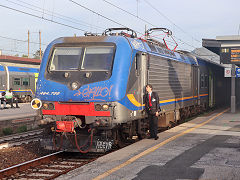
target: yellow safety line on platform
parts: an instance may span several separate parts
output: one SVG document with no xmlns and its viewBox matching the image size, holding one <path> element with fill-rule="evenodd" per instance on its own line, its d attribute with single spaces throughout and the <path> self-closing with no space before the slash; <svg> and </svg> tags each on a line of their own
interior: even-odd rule
<svg viewBox="0 0 240 180">
<path fill-rule="evenodd" d="M 108 176 L 118 170 L 130 164 L 140 158 L 152 152 L 153 152 L 162 146 L 184 135 L 188 133 L 189 133 L 197 128 L 198 128 L 204 125 L 213 120 L 224 113 L 228 111 L 231 108 L 228 108 L 220 113 L 219 113 L 208 120 L 189 129 L 184 131 L 183 132 L 172 137 L 150 148 L 135 156 L 131 158 L 125 162 L 114 168 L 109 170 L 106 172 L 94 178 L 93 180 L 99 180 Z"/>
</svg>

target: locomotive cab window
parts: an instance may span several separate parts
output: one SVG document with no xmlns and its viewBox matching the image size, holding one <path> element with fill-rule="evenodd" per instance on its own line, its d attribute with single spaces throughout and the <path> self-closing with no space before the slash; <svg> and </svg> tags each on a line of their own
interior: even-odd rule
<svg viewBox="0 0 240 180">
<path fill-rule="evenodd" d="M 78 70 L 79 64 L 80 64 L 82 48 L 80 47 L 56 47 L 53 53 L 53 54 L 50 66 L 50 71 L 55 71 L 74 70 Z"/>
<path fill-rule="evenodd" d="M 68 43 L 66 44 L 58 44 L 53 48 L 50 59 L 49 57 L 47 72 L 46 70 L 45 75 L 46 79 L 50 80 L 64 84 L 68 86 L 73 82 L 77 82 L 82 85 L 101 81 L 106 80 L 110 78 L 112 74 L 112 70 L 115 52 L 115 44 L 111 43 L 84 43 L 80 44 Z"/>
<path fill-rule="evenodd" d="M 112 67 L 113 55 L 114 46 L 96 46 L 94 47 L 90 46 L 92 47 L 87 47 L 85 48 L 82 63 L 81 68 L 82 70 L 101 71 L 110 71 Z"/>
</svg>

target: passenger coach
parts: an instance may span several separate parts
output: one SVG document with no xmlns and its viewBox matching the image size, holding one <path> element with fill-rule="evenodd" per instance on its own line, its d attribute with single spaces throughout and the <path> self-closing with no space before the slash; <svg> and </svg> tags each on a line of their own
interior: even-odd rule
<svg viewBox="0 0 240 180">
<path fill-rule="evenodd" d="M 36 84 L 38 76 L 39 70 L 38 68 L 33 68 L 23 67 L 13 66 L 1 65 L 0 63 L 0 93 L 1 93 L 12 88 L 14 93 L 21 102 L 30 102 L 35 95 Z"/>
</svg>

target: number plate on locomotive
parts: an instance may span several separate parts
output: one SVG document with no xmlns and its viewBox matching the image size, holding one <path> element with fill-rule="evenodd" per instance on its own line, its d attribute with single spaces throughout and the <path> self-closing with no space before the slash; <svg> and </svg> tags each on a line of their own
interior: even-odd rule
<svg viewBox="0 0 240 180">
<path fill-rule="evenodd" d="M 96 149 L 102 149 L 106 150 L 106 151 L 111 149 L 113 144 L 113 141 L 111 140 L 96 140 Z"/>
</svg>

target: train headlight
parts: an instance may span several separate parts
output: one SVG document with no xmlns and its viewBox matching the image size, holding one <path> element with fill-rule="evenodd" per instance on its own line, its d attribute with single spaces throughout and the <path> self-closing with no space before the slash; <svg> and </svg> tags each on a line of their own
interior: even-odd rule
<svg viewBox="0 0 240 180">
<path fill-rule="evenodd" d="M 45 110 L 54 110 L 55 108 L 55 107 L 54 103 L 50 103 L 46 102 L 47 103 L 43 103 L 42 108 Z"/>
<path fill-rule="evenodd" d="M 102 109 L 105 111 L 106 111 L 110 108 L 109 107 L 107 104 L 103 104 L 105 105 L 102 105 Z"/>
<path fill-rule="evenodd" d="M 49 103 L 48 106 L 49 111 L 50 110 L 54 110 L 54 104 L 53 103 Z"/>
<path fill-rule="evenodd" d="M 42 107 L 43 107 L 43 109 L 47 110 L 48 108 L 48 104 L 46 103 L 44 103 Z"/>
<path fill-rule="evenodd" d="M 95 110 L 98 111 L 99 111 L 103 108 L 102 107 L 100 104 L 96 104 L 95 106 Z"/>
<path fill-rule="evenodd" d="M 74 90 L 78 89 L 79 86 L 77 82 L 73 82 L 71 85 L 72 90 Z"/>
</svg>

